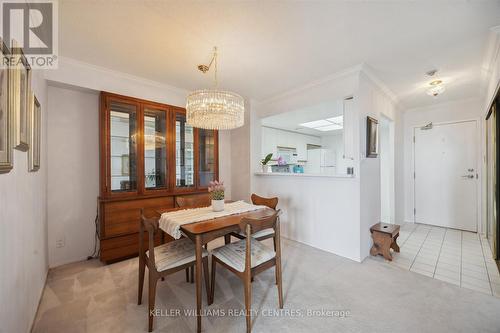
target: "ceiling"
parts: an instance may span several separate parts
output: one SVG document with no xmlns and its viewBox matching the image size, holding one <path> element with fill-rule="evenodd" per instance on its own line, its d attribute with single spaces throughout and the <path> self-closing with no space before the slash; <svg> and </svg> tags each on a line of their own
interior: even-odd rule
<svg viewBox="0 0 500 333">
<path fill-rule="evenodd" d="M 299 124 L 321 120 L 343 115 L 343 100 L 332 101 L 334 100 L 300 109 L 274 115 L 262 119 L 262 125 L 269 127 L 281 129 L 289 131 L 321 137 L 322 136 L 328 136 L 340 133 L 342 133 L 342 130 L 325 131 L 321 131 L 301 126 Z"/>
<path fill-rule="evenodd" d="M 102 1 L 77 1 L 61 0 L 59 4 L 59 52 L 63 56 L 190 90 L 210 86 L 213 77 L 199 73 L 195 66 L 210 61 L 213 45 L 219 48 L 219 77 L 221 87 L 235 91 L 249 98 L 261 100 L 362 63 L 367 63 L 405 107 L 416 107 L 458 98 L 479 97 L 482 61 L 486 51 L 489 28 L 500 24 L 500 1 L 354 1 L 348 2 L 306 1 L 302 2 L 288 1 L 221 1 L 217 2 L 112 0 Z M 423 73 L 436 67 L 448 91 L 434 99 L 425 94 L 425 86 L 429 81 Z"/>
</svg>

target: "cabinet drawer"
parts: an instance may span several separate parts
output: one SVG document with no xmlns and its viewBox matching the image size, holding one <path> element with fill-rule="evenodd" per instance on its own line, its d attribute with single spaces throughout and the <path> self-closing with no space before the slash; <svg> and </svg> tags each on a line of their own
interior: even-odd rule
<svg viewBox="0 0 500 333">
<path fill-rule="evenodd" d="M 134 234 L 106 239 L 101 240 L 100 245 L 101 250 L 100 259 L 103 262 L 107 263 L 111 263 L 119 260 L 138 255 L 139 249 L 139 232 Z M 161 244 L 161 238 L 159 232 L 155 237 L 155 245 L 157 246 Z M 144 239 L 144 246 L 148 248 L 148 237 L 146 232 Z"/>
<path fill-rule="evenodd" d="M 141 209 L 144 209 L 144 213 L 148 217 L 158 216 L 157 210 L 174 207 L 174 201 L 173 197 L 161 197 L 159 198 L 154 198 L 135 200 L 129 200 L 109 202 L 103 202 L 101 205 L 101 210 L 100 214 L 101 218 L 101 237 L 104 239 L 139 232 L 139 225 Z"/>
</svg>

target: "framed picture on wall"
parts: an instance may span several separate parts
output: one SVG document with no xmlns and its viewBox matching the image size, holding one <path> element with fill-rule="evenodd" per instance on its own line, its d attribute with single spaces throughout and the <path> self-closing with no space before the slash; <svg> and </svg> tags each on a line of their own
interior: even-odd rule
<svg viewBox="0 0 500 333">
<path fill-rule="evenodd" d="M 14 99 L 14 117 L 15 121 L 14 148 L 23 151 L 28 151 L 29 145 L 28 141 L 29 119 L 29 95 L 31 87 L 30 81 L 31 79 L 31 69 L 25 56 L 22 50 L 15 41 L 13 41 L 12 48 L 12 54 L 16 65 L 11 72 L 13 76 L 14 90 L 12 96 Z"/>
<path fill-rule="evenodd" d="M 35 95 L 31 91 L 29 101 L 29 139 L 28 162 L 28 171 L 32 172 L 37 171 L 40 169 L 41 128 L 41 106 L 38 100 Z"/>
<path fill-rule="evenodd" d="M 366 147 L 366 157 L 371 158 L 376 158 L 378 155 L 378 120 L 368 116 L 367 119 L 367 123 L 366 142 L 367 146 Z"/>
<path fill-rule="evenodd" d="M 11 86 L 9 80 L 9 70 L 7 64 L 10 53 L 6 45 L 0 37 L 0 173 L 4 173 L 8 172 L 13 168 L 12 147 L 12 140 L 14 128 L 14 124 L 12 114 L 12 108 L 10 104 L 11 100 L 9 96 L 10 94 Z"/>
</svg>

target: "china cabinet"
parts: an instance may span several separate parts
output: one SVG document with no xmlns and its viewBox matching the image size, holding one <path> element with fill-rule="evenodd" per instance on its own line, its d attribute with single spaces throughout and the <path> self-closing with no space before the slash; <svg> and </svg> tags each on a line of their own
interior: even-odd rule
<svg viewBox="0 0 500 333">
<path fill-rule="evenodd" d="M 102 92 L 100 108 L 100 183 L 99 209 L 101 261 L 108 263 L 136 255 L 138 251 L 140 209 L 144 209 L 147 216 L 154 216 L 159 209 L 174 208 L 176 196 L 191 196 L 206 192 L 210 181 L 218 178 L 218 131 L 193 128 L 187 124 L 185 109 L 140 99 Z M 163 241 L 158 238 L 157 242 Z"/>
</svg>

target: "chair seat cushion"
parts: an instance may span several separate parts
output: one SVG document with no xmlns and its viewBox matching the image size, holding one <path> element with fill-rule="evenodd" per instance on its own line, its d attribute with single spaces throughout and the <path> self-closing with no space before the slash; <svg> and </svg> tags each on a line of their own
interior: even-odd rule
<svg viewBox="0 0 500 333">
<path fill-rule="evenodd" d="M 246 244 L 246 240 L 241 240 L 215 249 L 212 251 L 212 255 L 231 267 L 242 273 L 245 269 Z M 275 257 L 275 252 L 264 245 L 253 237 L 251 239 L 251 267 L 253 268 L 261 264 L 266 262 Z"/>
<path fill-rule="evenodd" d="M 258 239 L 265 236 L 274 235 L 274 229 L 272 228 L 266 228 L 268 229 L 264 229 L 257 232 L 252 235 L 253 238 Z M 242 231 L 240 231 L 239 234 L 240 235 L 244 237 L 246 237 L 246 233 Z"/>
<path fill-rule="evenodd" d="M 188 263 L 195 262 L 196 259 L 195 254 L 195 246 L 193 242 L 185 237 L 181 239 L 166 243 L 156 247 L 154 251 L 155 255 L 155 263 L 157 271 L 159 272 L 181 266 Z M 202 252 L 202 256 L 204 257 L 208 256 L 208 252 L 203 247 Z M 149 256 L 149 251 L 147 251 L 145 255 Z"/>
</svg>

